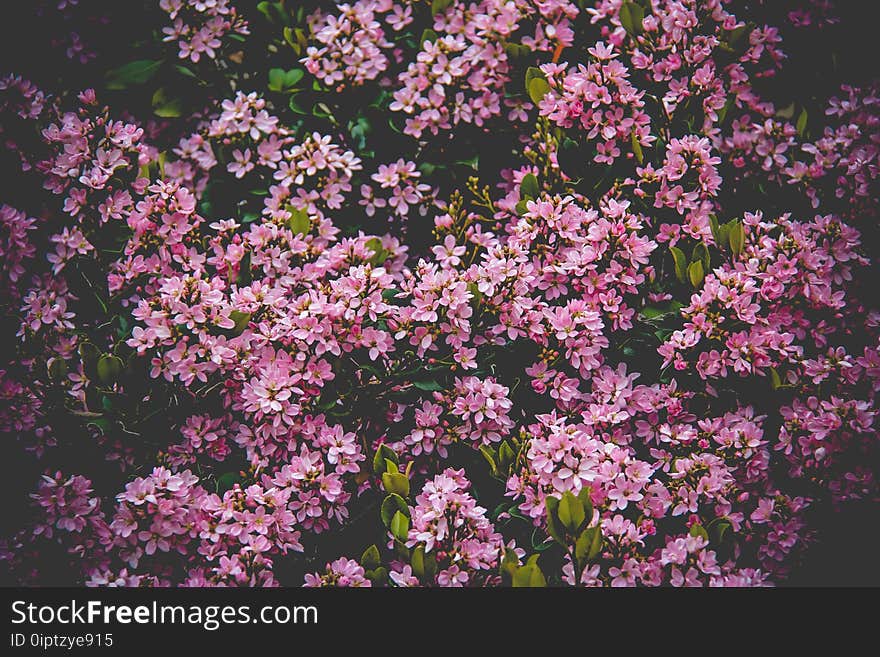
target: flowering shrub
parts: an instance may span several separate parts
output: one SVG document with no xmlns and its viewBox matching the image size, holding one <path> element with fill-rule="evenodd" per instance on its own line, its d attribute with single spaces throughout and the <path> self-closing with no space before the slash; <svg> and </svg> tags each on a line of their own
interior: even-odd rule
<svg viewBox="0 0 880 657">
<path fill-rule="evenodd" d="M 880 500 L 880 306 L 874 289 L 880 184 L 880 83 L 843 66 L 834 76 L 825 70 L 856 55 L 843 43 L 848 14 L 828 0 L 778 4 L 737 0 L 471 0 L 235 3 L 229 0 L 153 0 L 135 22 L 126 3 L 39 2 L 22 11 L 56 49 L 55 75 L 26 63 L 0 76 L 0 138 L 7 191 L 0 207 L 0 296 L 4 352 L 0 366 L 0 432 L 21 493 L 0 548 L 11 582 L 133 586 L 764 586 L 787 582 L 822 532 L 822 511 Z M 89 27 L 95 21 L 130 28 L 125 61 L 114 38 Z"/>
</svg>

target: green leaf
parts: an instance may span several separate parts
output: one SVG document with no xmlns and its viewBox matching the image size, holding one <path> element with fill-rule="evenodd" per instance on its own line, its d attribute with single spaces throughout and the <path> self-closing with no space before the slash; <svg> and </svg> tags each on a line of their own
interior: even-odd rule
<svg viewBox="0 0 880 657">
<path fill-rule="evenodd" d="M 365 243 L 366 248 L 374 252 L 374 255 L 370 258 L 369 262 L 375 266 L 379 266 L 385 262 L 390 254 L 390 252 L 386 251 L 383 246 L 380 238 L 374 237 L 369 240 Z"/>
<path fill-rule="evenodd" d="M 710 271 L 710 256 L 708 248 L 703 242 L 699 242 L 693 249 L 691 257 L 691 261 L 701 261 L 705 271 Z"/>
<path fill-rule="evenodd" d="M 643 30 L 644 9 L 636 3 L 631 1 L 622 3 L 619 14 L 621 24 L 628 33 L 632 36 L 640 34 Z"/>
<path fill-rule="evenodd" d="M 301 69 L 296 68 L 288 70 L 285 74 L 284 83 L 284 87 L 288 89 L 294 87 L 304 76 L 306 72 Z"/>
<path fill-rule="evenodd" d="M 55 381 L 61 381 L 67 373 L 68 369 L 67 362 L 62 358 L 56 357 L 49 360 L 47 367 L 47 372 L 50 378 Z"/>
<path fill-rule="evenodd" d="M 703 537 L 707 542 L 709 539 L 709 535 L 705 528 L 699 523 L 694 523 L 690 529 L 689 534 L 694 537 Z"/>
<path fill-rule="evenodd" d="M 100 381 L 105 384 L 110 384 L 114 383 L 122 372 L 124 367 L 123 361 L 115 355 L 105 354 L 98 359 L 97 366 L 97 374 Z"/>
<path fill-rule="evenodd" d="M 437 381 L 433 380 L 429 380 L 425 381 L 414 381 L 413 384 L 414 387 L 420 390 L 427 391 L 440 391 L 444 389 Z"/>
<path fill-rule="evenodd" d="M 277 91 L 281 91 L 284 85 L 285 71 L 280 68 L 272 68 L 268 74 L 268 86 L 270 90 Z"/>
<path fill-rule="evenodd" d="M 222 494 L 233 488 L 236 484 L 241 482 L 241 478 L 238 472 L 226 472 L 217 477 L 216 482 L 217 493 Z"/>
<path fill-rule="evenodd" d="M 420 44 L 424 44 L 426 42 L 436 43 L 438 39 L 438 34 L 431 29 L 425 29 L 422 33 L 420 40 Z"/>
<path fill-rule="evenodd" d="M 634 129 L 631 133 L 631 144 L 634 155 L 637 161 L 641 165 L 644 161 L 644 154 L 639 139 Z"/>
<path fill-rule="evenodd" d="M 687 263 L 685 255 L 680 248 L 673 246 L 669 249 L 673 259 L 676 277 L 682 283 L 686 281 L 687 273 Z"/>
<path fill-rule="evenodd" d="M 797 133 L 799 137 L 803 137 L 805 133 L 808 121 L 808 115 L 807 111 L 804 107 L 799 114 L 796 124 Z"/>
<path fill-rule="evenodd" d="M 455 164 L 459 164 L 470 168 L 475 171 L 478 171 L 479 167 L 479 155 L 478 153 L 473 156 L 469 158 L 465 158 L 461 159 L 455 161 Z"/>
<path fill-rule="evenodd" d="M 742 25 L 735 28 L 729 32 L 727 42 L 733 48 L 747 32 L 751 32 L 752 25 L 747 23 L 747 24 Z"/>
<path fill-rule="evenodd" d="M 154 114 L 162 118 L 176 118 L 182 116 L 182 104 L 180 99 L 172 98 L 168 97 L 167 93 L 163 88 L 159 88 L 153 95 L 151 100 Z"/>
<path fill-rule="evenodd" d="M 528 211 L 527 204 L 527 200 L 521 200 L 516 203 L 515 210 L 518 216 L 524 216 Z"/>
<path fill-rule="evenodd" d="M 489 464 L 493 475 L 498 475 L 499 471 L 495 453 L 490 446 L 482 445 L 479 449 L 480 452 Z"/>
<path fill-rule="evenodd" d="M 365 576 L 375 584 L 384 583 L 387 579 L 388 573 L 388 569 L 384 567 L 380 567 L 370 570 L 365 570 Z"/>
<path fill-rule="evenodd" d="M 239 266 L 239 271 L 236 283 L 241 286 L 250 284 L 252 280 L 251 261 L 251 255 L 250 251 L 247 251 L 240 261 Z"/>
<path fill-rule="evenodd" d="M 583 507 L 587 523 L 591 522 L 594 514 L 594 508 L 591 499 L 591 487 L 585 487 L 580 490 L 577 496 Z"/>
<path fill-rule="evenodd" d="M 594 559 L 600 554 L 602 546 L 603 538 L 600 526 L 596 526 L 585 529 L 579 536 L 575 545 L 575 555 L 579 564 L 582 565 L 588 561 Z"/>
<path fill-rule="evenodd" d="M 525 57 L 533 51 L 527 46 L 522 44 L 510 42 L 504 42 L 504 49 L 507 55 L 511 58 L 518 58 Z"/>
<path fill-rule="evenodd" d="M 374 544 L 366 549 L 362 554 L 360 560 L 360 564 L 366 569 L 373 570 L 381 565 L 381 559 L 379 551 L 376 545 Z"/>
<path fill-rule="evenodd" d="M 654 320 L 669 315 L 675 315 L 684 306 L 679 302 L 673 301 L 661 306 L 647 306 L 642 309 L 640 314 L 647 320 Z"/>
<path fill-rule="evenodd" d="M 520 186 L 520 196 L 524 199 L 531 199 L 533 200 L 538 198 L 540 194 L 540 189 L 538 181 L 534 174 L 528 173 L 523 179 Z"/>
<path fill-rule="evenodd" d="M 731 222 L 728 237 L 730 247 L 734 257 L 738 258 L 742 253 L 744 247 L 745 237 L 745 233 L 743 225 L 738 219 L 737 221 Z"/>
<path fill-rule="evenodd" d="M 727 32 L 727 45 L 735 56 L 740 56 L 746 52 L 750 45 L 750 39 L 743 37 L 748 37 L 756 25 L 752 22 L 747 23 Z"/>
<path fill-rule="evenodd" d="M 705 273 L 702 261 L 694 261 L 688 266 L 687 271 L 688 278 L 694 288 L 699 288 L 705 277 Z"/>
<path fill-rule="evenodd" d="M 433 553 L 426 553 L 424 545 L 420 545 L 414 549 L 411 558 L 411 563 L 414 574 L 421 579 L 426 577 L 429 581 L 433 581 L 437 571 L 437 563 L 436 558 Z"/>
<path fill-rule="evenodd" d="M 559 544 L 565 546 L 566 542 L 557 519 L 557 513 L 559 505 L 559 498 L 548 496 L 545 499 L 545 514 L 548 534 Z"/>
<path fill-rule="evenodd" d="M 266 19 L 270 22 L 275 22 L 275 16 L 272 7 L 272 3 L 264 0 L 257 4 L 257 10 L 264 15 Z"/>
<path fill-rule="evenodd" d="M 777 110 L 775 116 L 781 118 L 790 119 L 794 116 L 795 104 L 796 103 L 792 102 L 790 104 L 783 108 Z"/>
<path fill-rule="evenodd" d="M 230 312 L 229 318 L 236 324 L 231 330 L 232 334 L 236 336 L 241 335 L 248 326 L 252 316 L 252 314 L 236 310 Z"/>
<path fill-rule="evenodd" d="M 304 71 L 297 68 L 286 71 L 281 68 L 272 68 L 268 73 L 268 88 L 273 91 L 280 92 L 293 88 L 304 76 Z"/>
<path fill-rule="evenodd" d="M 505 575 L 509 578 L 509 582 L 512 582 L 514 576 L 519 566 L 519 559 L 515 551 L 511 548 L 505 548 L 504 555 L 501 561 L 499 569 L 503 577 Z"/>
<path fill-rule="evenodd" d="M 399 512 L 409 517 L 410 511 L 404 499 L 396 494 L 389 494 L 384 499 L 380 508 L 380 516 L 384 526 L 389 527 L 392 519 L 395 513 Z"/>
<path fill-rule="evenodd" d="M 717 518 L 710 522 L 708 530 L 709 530 L 711 534 L 713 542 L 717 544 L 722 543 L 728 530 L 731 529 L 732 525 L 729 521 L 724 518 Z"/>
<path fill-rule="evenodd" d="M 709 221 L 711 233 L 716 246 L 723 248 L 721 243 L 720 236 L 720 226 L 716 214 L 709 214 Z"/>
<path fill-rule="evenodd" d="M 474 307 L 479 307 L 483 300 L 484 296 L 476 283 L 470 282 L 467 286 L 467 291 L 471 294 Z"/>
<path fill-rule="evenodd" d="M 533 79 L 537 79 L 546 80 L 544 73 L 538 68 L 533 66 L 527 68 L 525 75 L 525 89 L 528 90 L 530 84 Z"/>
<path fill-rule="evenodd" d="M 516 457 L 516 454 L 507 440 L 503 440 L 499 447 L 498 454 L 498 466 L 499 472 L 503 475 L 507 474 Z"/>
<path fill-rule="evenodd" d="M 530 81 L 528 87 L 528 93 L 529 97 L 534 104 L 538 105 L 545 95 L 551 90 L 548 82 L 541 78 L 535 78 Z"/>
<path fill-rule="evenodd" d="M 286 43 L 299 53 L 299 43 L 297 42 L 296 35 L 294 31 L 291 27 L 283 27 L 282 34 L 284 39 Z"/>
<path fill-rule="evenodd" d="M 544 575 L 537 563 L 531 563 L 517 569 L 512 578 L 512 587 L 518 587 L 543 588 L 547 585 Z"/>
<path fill-rule="evenodd" d="M 291 96 L 288 102 L 289 108 L 294 112 L 298 114 L 304 115 L 308 115 L 308 111 L 301 106 L 297 101 L 295 96 Z"/>
<path fill-rule="evenodd" d="M 410 490 L 410 484 L 408 479 L 405 474 L 399 473 L 384 472 L 381 477 L 384 488 L 387 492 L 400 495 L 402 497 L 408 497 Z"/>
<path fill-rule="evenodd" d="M 185 66 L 181 65 L 175 65 L 175 68 L 180 74 L 193 79 L 199 80 L 198 76 L 192 70 Z"/>
<path fill-rule="evenodd" d="M 412 570 L 416 577 L 421 578 L 425 576 L 425 566 L 424 562 L 425 556 L 424 546 L 420 545 L 412 552 L 411 561 Z"/>
<path fill-rule="evenodd" d="M 292 215 L 287 221 L 287 226 L 295 236 L 299 234 L 305 236 L 310 232 L 311 226 L 311 220 L 307 211 L 287 205 L 285 209 Z"/>
<path fill-rule="evenodd" d="M 576 534 L 585 520 L 585 514 L 583 506 L 580 500 L 567 490 L 563 495 L 558 505 L 557 514 L 558 519 L 570 534 Z"/>
<path fill-rule="evenodd" d="M 101 355 L 101 351 L 93 344 L 89 342 L 83 342 L 78 346 L 78 351 L 85 373 L 89 378 L 93 378 L 97 375 L 96 366 L 97 362 Z"/>
<path fill-rule="evenodd" d="M 775 390 L 779 389 L 782 385 L 781 377 L 775 367 L 770 367 L 769 371 L 771 387 L 774 391 Z"/>
<path fill-rule="evenodd" d="M 107 81 L 106 85 L 108 89 L 115 90 L 120 90 L 131 86 L 144 84 L 152 78 L 158 71 L 162 64 L 162 60 L 136 60 L 122 66 L 109 70 L 106 75 Z"/>
<path fill-rule="evenodd" d="M 442 12 L 452 4 L 453 0 L 432 0 L 431 6 L 432 16 Z"/>
<path fill-rule="evenodd" d="M 396 511 L 391 520 L 389 528 L 393 536 L 399 541 L 404 542 L 407 540 L 410 523 L 409 518 L 400 511 Z"/>
<path fill-rule="evenodd" d="M 397 454 L 387 444 L 381 444 L 376 451 L 373 460 L 373 471 L 376 475 L 380 475 L 386 471 L 386 460 L 393 462 L 394 464 L 398 464 L 399 462 Z"/>
</svg>

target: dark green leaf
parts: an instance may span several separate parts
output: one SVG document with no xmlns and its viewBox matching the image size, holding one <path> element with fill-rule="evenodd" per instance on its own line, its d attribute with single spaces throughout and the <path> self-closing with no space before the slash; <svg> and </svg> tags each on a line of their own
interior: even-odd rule
<svg viewBox="0 0 880 657">
<path fill-rule="evenodd" d="M 698 523 L 694 523 L 690 529 L 689 534 L 694 537 L 701 537 L 708 541 L 709 537 L 708 533 L 704 527 Z"/>
<path fill-rule="evenodd" d="M 797 121 L 796 126 L 797 133 L 799 137 L 803 137 L 805 133 L 808 121 L 808 114 L 805 108 L 800 111 Z"/>
<path fill-rule="evenodd" d="M 407 540 L 410 522 L 409 521 L 409 517 L 405 515 L 400 511 L 396 511 L 392 517 L 389 528 L 393 536 L 399 541 L 404 542 Z"/>
<path fill-rule="evenodd" d="M 635 2 L 627 1 L 622 4 L 620 10 L 619 15 L 621 24 L 628 33 L 632 36 L 640 34 L 643 30 L 644 9 Z"/>
<path fill-rule="evenodd" d="M 538 105 L 543 98 L 550 90 L 549 84 L 545 79 L 536 78 L 531 80 L 528 87 L 528 93 L 529 97 L 534 104 Z"/>
<path fill-rule="evenodd" d="M 380 508 L 380 516 L 385 527 L 390 527 L 391 520 L 396 512 L 400 512 L 409 517 L 410 511 L 404 499 L 398 495 L 394 494 L 389 494 L 384 499 Z"/>
<path fill-rule="evenodd" d="M 591 522 L 594 514 L 594 508 L 591 499 L 591 487 L 583 487 L 577 496 L 583 507 L 587 523 Z"/>
<path fill-rule="evenodd" d="M 393 462 L 395 464 L 399 463 L 397 454 L 387 444 L 381 444 L 376 451 L 373 460 L 373 470 L 376 475 L 380 475 L 386 471 L 386 460 Z"/>
<path fill-rule="evenodd" d="M 705 271 L 710 271 L 710 256 L 708 248 L 703 242 L 699 242 L 693 249 L 691 257 L 691 261 L 701 261 Z"/>
<path fill-rule="evenodd" d="M 162 64 L 162 60 L 136 60 L 107 72 L 107 89 L 118 90 L 124 89 L 130 86 L 143 84 L 151 79 L 158 71 Z"/>
<path fill-rule="evenodd" d="M 539 566 L 535 563 L 531 563 L 517 569 L 514 574 L 512 583 L 513 587 L 546 587 L 546 580 Z"/>
<path fill-rule="evenodd" d="M 731 224 L 728 236 L 730 247 L 734 257 L 738 258 L 742 253 L 744 247 L 745 237 L 745 233 L 743 225 L 738 219 Z"/>
<path fill-rule="evenodd" d="M 366 549 L 362 554 L 360 560 L 360 564 L 366 569 L 372 570 L 378 567 L 381 563 L 381 559 L 379 551 L 376 545 L 374 544 Z"/>
<path fill-rule="evenodd" d="M 687 263 L 686 258 L 682 250 L 677 247 L 673 246 L 669 249 L 673 259 L 676 278 L 681 282 L 685 282 L 687 275 Z"/>
<path fill-rule="evenodd" d="M 705 277 L 705 273 L 702 261 L 694 261 L 696 262 L 691 262 L 687 269 L 688 278 L 694 288 L 699 288 L 701 285 Z"/>
<path fill-rule="evenodd" d="M 493 475 L 497 475 L 499 472 L 495 454 L 492 448 L 483 444 L 479 449 L 480 452 L 488 463 L 490 467 L 491 471 Z"/>
<path fill-rule="evenodd" d="M 115 355 L 105 354 L 98 359 L 97 364 L 97 374 L 100 381 L 105 384 L 110 384 L 114 383 L 122 372 L 124 367 L 123 361 Z"/>
<path fill-rule="evenodd" d="M 580 500 L 567 490 L 563 495 L 558 505 L 557 516 L 561 524 L 567 529 L 570 534 L 576 534 L 585 520 L 585 514 L 583 506 Z"/>
<path fill-rule="evenodd" d="M 545 499 L 545 512 L 548 534 L 561 545 L 565 546 L 566 542 L 557 518 L 557 513 L 559 505 L 559 499 L 548 495 Z"/>
<path fill-rule="evenodd" d="M 230 490 L 237 484 L 241 482 L 241 478 L 239 474 L 235 472 L 226 472 L 219 476 L 216 481 L 217 492 L 221 495 Z"/>
<path fill-rule="evenodd" d="M 503 440 L 499 447 L 498 454 L 498 467 L 501 474 L 506 476 L 516 457 L 516 454 L 507 440 Z"/>
<path fill-rule="evenodd" d="M 298 209 L 289 205 L 285 208 L 291 215 L 287 222 L 287 226 L 294 235 L 306 235 L 310 232 L 311 224 L 311 220 L 306 210 Z"/>
<path fill-rule="evenodd" d="M 405 474 L 399 473 L 384 472 L 381 477 L 383 486 L 387 492 L 397 494 L 403 497 L 408 497 L 410 490 L 410 484 L 408 479 Z"/>
<path fill-rule="evenodd" d="M 162 118 L 176 118 L 182 116 L 182 102 L 178 99 L 169 97 L 163 88 L 158 88 L 152 97 L 152 104 L 154 114 Z"/>
<path fill-rule="evenodd" d="M 252 316 L 252 314 L 236 310 L 230 312 L 229 318 L 236 324 L 231 330 L 233 335 L 237 336 L 244 332 L 244 331 L 248 326 Z"/>
<path fill-rule="evenodd" d="M 437 381 L 431 380 L 425 381 L 414 381 L 413 386 L 420 390 L 427 391 L 440 391 L 444 389 Z"/>
<path fill-rule="evenodd" d="M 540 69 L 536 67 L 528 67 L 525 74 L 525 89 L 528 90 L 530 84 L 533 79 L 537 79 L 546 80 L 544 73 Z"/>
<path fill-rule="evenodd" d="M 600 526 L 586 528 L 579 536 L 576 542 L 575 549 L 575 555 L 578 562 L 582 567 L 588 561 L 594 559 L 600 554 L 602 546 L 602 534 Z"/>
<path fill-rule="evenodd" d="M 528 173 L 523 179 L 520 186 L 520 196 L 524 199 L 537 199 L 540 195 L 540 189 L 538 181 L 534 174 Z"/>
<path fill-rule="evenodd" d="M 634 155 L 637 161 L 641 165 L 644 161 L 644 154 L 639 139 L 634 129 L 631 133 L 631 144 Z"/>
</svg>

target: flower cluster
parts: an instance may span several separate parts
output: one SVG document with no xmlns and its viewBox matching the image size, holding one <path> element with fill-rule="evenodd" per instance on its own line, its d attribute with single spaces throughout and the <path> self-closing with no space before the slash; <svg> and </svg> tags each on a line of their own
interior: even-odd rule
<svg viewBox="0 0 880 657">
<path fill-rule="evenodd" d="M 480 126 L 501 112 L 502 88 L 508 73 L 507 57 L 501 45 L 490 41 L 474 43 L 461 34 L 448 34 L 424 42 L 418 56 L 399 77 L 400 88 L 394 92 L 394 100 L 389 107 L 392 111 L 400 111 L 407 115 L 404 132 L 418 139 L 427 131 L 435 135 L 460 123 L 471 123 Z"/>
<path fill-rule="evenodd" d="M 198 63 L 203 56 L 215 60 L 219 50 L 223 45 L 224 37 L 231 35 L 249 35 L 248 23 L 238 13 L 229 0 L 160 0 L 159 5 L 172 22 L 172 26 L 162 27 L 165 42 L 175 42 L 179 49 L 178 58 Z"/>
<path fill-rule="evenodd" d="M 408 217 L 411 207 L 418 207 L 418 214 L 422 216 L 427 213 L 427 207 L 433 194 L 430 185 L 420 182 L 421 172 L 417 170 L 415 163 L 400 159 L 395 162 L 379 166 L 377 172 L 371 175 L 371 179 L 378 187 L 365 184 L 360 188 L 362 199 L 359 203 L 364 206 L 364 212 L 369 216 L 388 214 L 389 219 Z"/>
<path fill-rule="evenodd" d="M 380 75 L 388 66 L 388 59 L 384 51 L 393 45 L 387 41 L 378 14 L 389 11 L 392 3 L 387 0 L 360 0 L 350 5 L 344 4 L 338 6 L 339 14 L 322 17 L 320 25 L 314 26 L 315 38 L 322 46 L 308 46 L 307 56 L 301 60 L 308 71 L 324 84 L 330 87 L 339 87 L 346 83 L 359 85 Z M 406 24 L 402 21 L 391 23 L 392 17 L 380 17 L 397 29 Z"/>
</svg>

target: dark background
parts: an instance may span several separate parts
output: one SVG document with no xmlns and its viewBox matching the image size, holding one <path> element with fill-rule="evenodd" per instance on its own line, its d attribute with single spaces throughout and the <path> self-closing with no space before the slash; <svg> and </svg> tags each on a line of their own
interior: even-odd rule
<svg viewBox="0 0 880 657">
<path fill-rule="evenodd" d="M 84 42 L 98 49 L 97 59 L 84 65 L 67 60 L 64 51 L 66 45 L 56 37 L 69 33 L 73 26 L 49 12 L 39 15 L 40 6 L 54 6 L 55 2 L 4 2 L 0 27 L 0 73 L 13 72 L 25 76 L 47 91 L 62 89 L 74 90 L 101 85 L 106 69 L 143 56 L 142 47 L 154 40 L 150 27 L 164 23 L 156 2 L 114 2 L 103 0 L 80 0 L 83 15 L 113 16 L 109 25 L 93 18 L 75 25 Z M 816 106 L 809 116 L 821 117 L 820 107 L 843 83 L 858 84 L 878 78 L 877 63 L 880 59 L 880 28 L 878 2 L 837 2 L 841 23 L 820 31 L 783 29 L 783 50 L 791 55 L 780 75 L 772 80 L 767 96 L 775 100 L 788 98 Z M 880 505 L 871 501 L 849 504 L 836 511 L 828 505 L 817 505 L 809 512 L 820 537 L 787 583 L 799 586 L 880 586 Z M 8 536 L 26 524 L 30 511 L 26 501 L 43 466 L 23 452 L 15 436 L 0 436 L 0 499 L 4 502 L 0 520 L 0 536 Z M 116 466 L 102 462 L 102 454 L 88 439 L 77 443 L 93 446 L 66 451 L 62 460 L 67 472 L 77 472 L 79 463 L 90 473 L 100 472 L 101 480 L 118 491 L 124 479 Z M 16 162 L 0 152 L 0 200 L 15 205 L 15 200 L 41 193 L 39 189 L 11 183 Z M 791 7 L 805 4 L 770 1 L 734 3 L 738 17 L 749 20 L 750 8 L 759 4 L 760 22 L 784 26 L 784 15 Z M 503 159 L 506 149 L 490 147 L 481 149 L 481 168 L 498 170 L 492 153 Z M 877 254 L 877 224 L 860 225 L 867 248 Z M 8 324 L 0 330 L 0 362 L 12 359 Z M 7 574 L 0 568 L 0 584 L 10 584 Z M 237 6 L 247 13 L 248 2 L 237 2 Z"/>
</svg>

